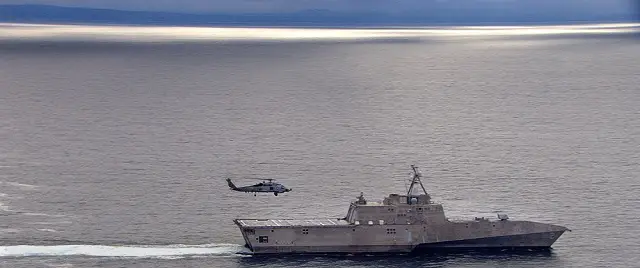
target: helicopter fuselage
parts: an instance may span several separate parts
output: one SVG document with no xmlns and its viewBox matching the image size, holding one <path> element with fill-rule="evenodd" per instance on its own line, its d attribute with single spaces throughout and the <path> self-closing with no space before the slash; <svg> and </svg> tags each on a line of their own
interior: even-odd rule
<svg viewBox="0 0 640 268">
<path fill-rule="evenodd" d="M 259 192 L 274 193 L 277 197 L 277 194 L 291 191 L 291 189 L 287 188 L 283 185 L 279 183 L 269 182 L 264 182 L 249 186 L 244 186 L 238 187 L 233 184 L 229 178 L 227 181 L 231 190 L 242 192 L 258 193 Z"/>
</svg>

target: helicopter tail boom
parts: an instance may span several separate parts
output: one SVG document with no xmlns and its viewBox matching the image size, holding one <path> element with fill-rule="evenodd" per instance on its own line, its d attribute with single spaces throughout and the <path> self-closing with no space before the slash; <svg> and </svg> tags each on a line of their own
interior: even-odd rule
<svg viewBox="0 0 640 268">
<path fill-rule="evenodd" d="M 226 180 L 228 184 L 229 187 L 234 190 L 239 189 L 232 183 L 231 179 L 227 178 Z"/>
</svg>

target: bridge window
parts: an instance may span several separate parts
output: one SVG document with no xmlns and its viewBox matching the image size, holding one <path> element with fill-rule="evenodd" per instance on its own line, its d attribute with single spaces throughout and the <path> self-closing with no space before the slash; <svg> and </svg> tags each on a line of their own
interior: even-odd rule
<svg viewBox="0 0 640 268">
<path fill-rule="evenodd" d="M 302 234 L 308 234 L 309 233 L 309 229 L 302 229 Z"/>
<path fill-rule="evenodd" d="M 258 238 L 258 242 L 261 243 L 268 243 L 268 236 L 259 236 Z"/>
<path fill-rule="evenodd" d="M 391 229 L 386 229 L 386 233 L 389 234 L 396 234 L 396 229 L 390 228 Z"/>
</svg>

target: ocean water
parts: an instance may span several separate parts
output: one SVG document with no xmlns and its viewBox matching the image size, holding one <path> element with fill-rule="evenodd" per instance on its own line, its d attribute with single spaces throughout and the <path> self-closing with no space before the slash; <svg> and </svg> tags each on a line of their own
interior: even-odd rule
<svg viewBox="0 0 640 268">
<path fill-rule="evenodd" d="M 636 267 L 640 261 L 640 41 L 637 25 L 574 25 L 534 27 L 451 27 L 368 29 L 288 29 L 121 27 L 2 24 L 0 28 L 0 267 L 497 267 Z M 309 218 L 342 217 L 360 191 L 371 201 L 405 191 L 411 163 L 421 168 L 428 191 L 451 218 L 494 217 L 497 212 L 509 214 L 510 218 L 560 224 L 572 229 L 558 240 L 550 252 L 523 254 L 449 254 L 385 257 L 292 256 L 267 258 L 246 256 L 241 235 L 231 220 L 235 218 Z M 294 190 L 281 196 L 244 194 L 228 190 L 225 177 L 237 179 L 237 184 L 253 184 L 244 177 L 272 177 Z"/>
</svg>

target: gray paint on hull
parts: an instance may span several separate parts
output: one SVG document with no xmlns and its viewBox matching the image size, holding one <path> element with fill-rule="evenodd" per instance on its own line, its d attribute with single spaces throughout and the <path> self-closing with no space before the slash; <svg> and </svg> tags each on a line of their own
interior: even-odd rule
<svg viewBox="0 0 640 268">
<path fill-rule="evenodd" d="M 398 254 L 406 254 L 412 252 L 412 247 L 408 246 L 394 246 L 382 245 L 380 246 L 289 246 L 267 247 L 254 247 L 252 252 L 254 255 L 265 254 L 356 254 L 375 253 Z"/>
<path fill-rule="evenodd" d="M 549 232 L 518 235 L 513 235 L 481 238 L 441 242 L 420 244 L 416 246 L 406 245 L 385 245 L 351 246 L 277 246 L 255 247 L 252 250 L 254 255 L 265 254 L 351 254 L 374 253 L 394 254 L 423 253 L 435 251 L 442 251 L 496 249 L 549 249 L 554 242 L 561 236 L 564 231 L 557 231 L 555 232 Z"/>
<path fill-rule="evenodd" d="M 471 249 L 478 248 L 549 248 L 565 231 L 558 231 L 554 232 L 549 232 L 518 235 L 512 235 L 471 239 L 450 241 L 431 243 L 427 243 L 419 244 L 416 248 L 416 250 L 429 249 L 436 248 L 440 249 L 445 248 L 467 248 Z"/>
</svg>

